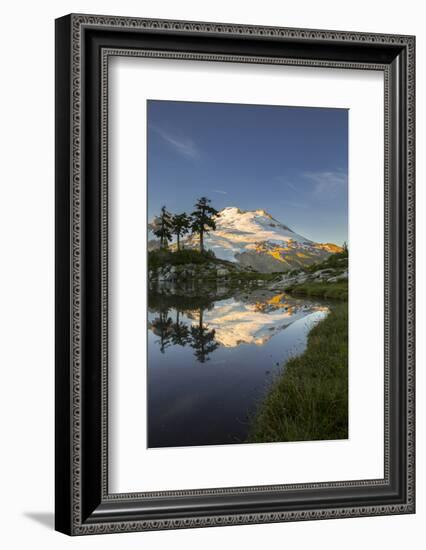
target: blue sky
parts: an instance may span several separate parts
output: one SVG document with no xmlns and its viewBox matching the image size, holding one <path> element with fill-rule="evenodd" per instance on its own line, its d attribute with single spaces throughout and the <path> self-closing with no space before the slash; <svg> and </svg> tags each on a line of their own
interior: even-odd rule
<svg viewBox="0 0 426 550">
<path fill-rule="evenodd" d="M 149 221 L 157 214 L 164 203 L 171 212 L 191 212 L 196 199 L 201 196 L 209 196 L 214 207 L 219 210 L 227 206 L 236 206 L 244 210 L 263 209 L 298 233 L 315 241 L 341 244 L 348 239 L 348 110 L 337 109 L 184 102 L 148 100 L 147 104 L 148 136 L 148 215 Z"/>
</svg>

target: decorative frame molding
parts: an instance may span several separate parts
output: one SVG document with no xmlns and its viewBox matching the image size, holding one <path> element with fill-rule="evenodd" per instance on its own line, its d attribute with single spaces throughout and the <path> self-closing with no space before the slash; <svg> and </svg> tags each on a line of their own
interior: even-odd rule
<svg viewBox="0 0 426 550">
<path fill-rule="evenodd" d="M 56 21 L 56 231 L 57 235 L 56 342 L 56 529 L 72 535 L 193 527 L 410 513 L 414 512 L 414 229 L 415 37 L 330 31 L 84 15 L 70 15 Z M 107 440 L 108 368 L 107 335 L 108 307 L 108 169 L 107 131 L 108 117 L 108 58 L 115 55 L 251 63 L 265 63 L 384 71 L 385 81 L 385 376 L 385 474 L 383 480 L 371 480 L 147 493 L 108 494 Z M 188 511 L 178 512 L 172 505 L 175 499 L 188 498 Z M 205 38 L 215 38 L 213 48 L 220 46 L 220 52 L 203 51 Z M 354 494 L 353 506 L 343 505 L 339 499 Z M 217 512 L 204 512 L 207 501 L 211 509 L 214 500 Z M 291 505 L 291 499 L 305 502 L 303 507 Z M 321 503 L 321 493 L 328 497 L 330 504 Z M 236 54 L 232 48 L 249 50 Z M 194 42 L 202 51 L 194 51 Z"/>
</svg>

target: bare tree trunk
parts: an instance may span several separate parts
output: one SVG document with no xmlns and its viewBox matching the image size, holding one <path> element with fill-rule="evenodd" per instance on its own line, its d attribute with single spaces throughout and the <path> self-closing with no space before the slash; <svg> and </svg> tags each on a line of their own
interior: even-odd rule
<svg viewBox="0 0 426 550">
<path fill-rule="evenodd" d="M 202 208 L 202 215 L 201 219 L 202 221 L 200 231 L 200 252 L 202 253 L 204 250 L 203 233 L 204 235 L 204 222 L 205 212 L 205 208 Z"/>
</svg>

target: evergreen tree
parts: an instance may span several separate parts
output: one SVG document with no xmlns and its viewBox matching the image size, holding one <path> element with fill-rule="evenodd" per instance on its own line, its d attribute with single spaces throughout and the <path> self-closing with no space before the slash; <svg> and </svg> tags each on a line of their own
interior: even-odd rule
<svg viewBox="0 0 426 550">
<path fill-rule="evenodd" d="M 168 243 L 172 238 L 172 217 L 164 205 L 161 210 L 160 216 L 156 218 L 154 227 L 152 231 L 154 235 L 160 238 L 160 249 L 167 248 Z"/>
<path fill-rule="evenodd" d="M 216 229 L 215 218 L 219 212 L 210 206 L 211 201 L 205 197 L 201 197 L 194 206 L 196 209 L 192 214 L 192 221 L 191 228 L 193 233 L 199 234 L 200 242 L 200 252 L 204 252 L 204 234 Z"/>
<path fill-rule="evenodd" d="M 171 221 L 172 221 L 171 231 L 177 238 L 177 250 L 180 250 L 180 239 L 184 234 L 188 233 L 191 223 L 190 217 L 186 213 L 182 213 L 173 216 Z"/>
</svg>

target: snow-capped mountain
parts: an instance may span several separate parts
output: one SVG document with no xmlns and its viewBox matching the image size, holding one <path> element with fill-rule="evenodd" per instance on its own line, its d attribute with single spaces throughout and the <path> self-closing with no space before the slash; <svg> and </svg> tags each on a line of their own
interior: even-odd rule
<svg viewBox="0 0 426 550">
<path fill-rule="evenodd" d="M 242 344 L 264 345 L 273 337 L 297 321 L 305 320 L 314 313 L 312 318 L 325 317 L 328 311 L 325 306 L 310 304 L 302 304 L 283 293 L 262 302 L 240 302 L 232 298 L 216 302 L 214 309 L 204 312 L 204 321 L 209 329 L 215 329 L 215 340 L 227 348 L 237 347 Z"/>
<path fill-rule="evenodd" d="M 216 219 L 216 230 L 208 232 L 204 237 L 204 247 L 214 252 L 217 258 L 238 263 L 262 272 L 286 271 L 321 261 L 332 253 L 342 251 L 339 246 L 329 243 L 316 243 L 298 234 L 263 210 L 243 211 L 236 207 L 227 207 L 220 212 Z M 183 241 L 183 247 L 198 247 L 198 235 L 192 235 Z"/>
</svg>

